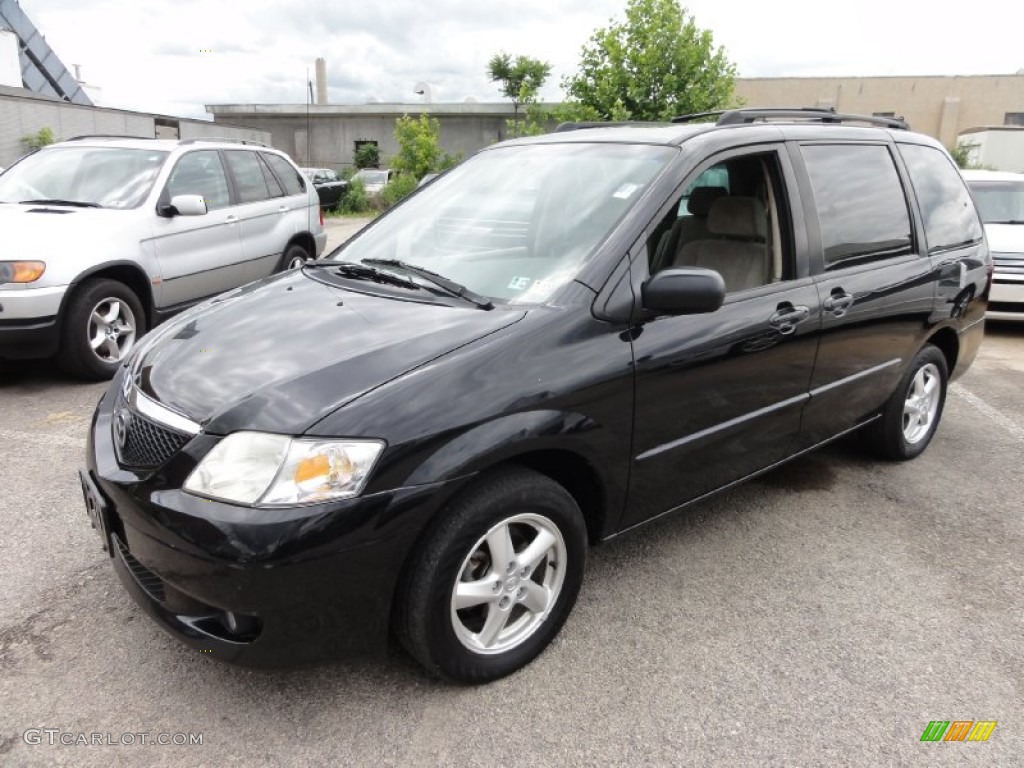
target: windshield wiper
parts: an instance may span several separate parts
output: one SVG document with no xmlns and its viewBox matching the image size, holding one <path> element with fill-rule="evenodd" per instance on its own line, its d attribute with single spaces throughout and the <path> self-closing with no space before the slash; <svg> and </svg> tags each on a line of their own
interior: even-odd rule
<svg viewBox="0 0 1024 768">
<path fill-rule="evenodd" d="M 103 206 L 97 203 L 83 201 L 79 201 L 60 199 L 32 199 L 30 200 L 23 200 L 18 202 L 26 205 L 33 204 L 62 205 L 87 208 L 102 208 Z"/>
<path fill-rule="evenodd" d="M 323 268 L 334 267 L 339 275 L 347 278 L 369 280 L 384 284 L 389 284 L 421 291 L 421 286 L 412 281 L 394 274 L 388 271 L 358 263 L 342 261 L 321 261 L 317 260 L 304 263 L 303 268 Z"/>
<path fill-rule="evenodd" d="M 474 292 L 467 287 L 429 270 L 419 266 L 409 264 L 400 260 L 388 259 L 364 259 L 362 263 L 400 269 L 426 280 L 452 296 L 466 300 L 483 309 L 489 310 L 495 307 L 490 299 Z"/>
</svg>

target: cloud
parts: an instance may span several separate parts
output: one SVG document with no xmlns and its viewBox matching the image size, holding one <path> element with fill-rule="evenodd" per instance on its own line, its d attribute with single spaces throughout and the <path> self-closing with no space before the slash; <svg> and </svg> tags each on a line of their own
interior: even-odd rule
<svg viewBox="0 0 1024 768">
<path fill-rule="evenodd" d="M 204 103 L 305 103 L 307 69 L 312 76 L 315 57 L 324 56 L 328 62 L 329 99 L 336 103 L 362 103 L 368 100 L 415 102 L 414 83 L 429 82 L 436 100 L 463 101 L 468 95 L 487 102 L 501 100 L 498 88 L 484 75 L 488 60 L 499 50 L 537 57 L 552 63 L 552 74 L 540 97 L 545 100 L 559 100 L 561 79 L 575 70 L 581 48 L 595 30 L 622 13 L 626 0 L 518 0 L 514 3 L 483 3 L 478 0 L 391 0 L 375 3 L 333 0 L 248 0 L 244 3 L 192 0 L 158 3 L 133 0 L 20 0 L 23 8 L 67 65 L 81 64 L 85 80 L 102 88 L 104 105 L 193 116 L 205 116 Z M 972 44 L 961 14 L 922 13 L 919 4 L 867 0 L 848 6 L 800 0 L 737 6 L 717 0 L 686 0 L 699 26 L 709 28 L 745 76 L 1012 72 L 1024 65 L 1017 40 L 1021 11 L 998 0 L 973 0 L 970 18 L 984 20 L 984 45 Z"/>
</svg>

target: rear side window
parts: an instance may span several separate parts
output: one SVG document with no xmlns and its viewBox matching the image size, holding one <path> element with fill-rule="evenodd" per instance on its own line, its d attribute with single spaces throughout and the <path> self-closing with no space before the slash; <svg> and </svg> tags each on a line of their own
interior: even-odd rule
<svg viewBox="0 0 1024 768">
<path fill-rule="evenodd" d="M 801 148 L 812 186 L 820 226 L 826 271 L 871 261 L 905 255 L 912 252 L 911 223 L 903 188 L 888 148 L 880 145 L 809 145 Z"/>
<path fill-rule="evenodd" d="M 944 153 L 932 147 L 905 144 L 898 147 L 908 168 L 924 220 L 925 229 L 930 254 L 952 249 L 979 241 L 982 236 L 982 227 L 962 177 Z"/>
<path fill-rule="evenodd" d="M 234 178 L 240 204 L 268 199 L 271 195 L 264 174 L 263 168 L 256 154 L 251 151 L 230 150 L 225 153 L 230 170 Z"/>
<path fill-rule="evenodd" d="M 301 173 L 283 158 L 277 155 L 269 153 L 261 153 L 262 157 L 269 165 L 283 186 L 287 195 L 296 195 L 305 192 L 305 183 Z"/>
</svg>

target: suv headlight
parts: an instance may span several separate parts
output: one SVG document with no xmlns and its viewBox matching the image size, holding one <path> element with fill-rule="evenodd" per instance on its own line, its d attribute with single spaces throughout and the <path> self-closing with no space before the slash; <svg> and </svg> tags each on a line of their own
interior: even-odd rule
<svg viewBox="0 0 1024 768">
<path fill-rule="evenodd" d="M 356 496 L 361 492 L 376 461 L 384 447 L 384 442 L 375 440 L 343 440 L 312 438 L 297 438 L 257 432 L 237 432 L 226 437 L 203 458 L 183 485 L 185 491 L 199 496 L 252 506 L 267 507 L 308 504 Z"/>
<path fill-rule="evenodd" d="M 0 283 L 17 283 L 24 284 L 33 282 L 39 279 L 45 271 L 45 263 L 38 261 L 0 261 Z"/>
</svg>

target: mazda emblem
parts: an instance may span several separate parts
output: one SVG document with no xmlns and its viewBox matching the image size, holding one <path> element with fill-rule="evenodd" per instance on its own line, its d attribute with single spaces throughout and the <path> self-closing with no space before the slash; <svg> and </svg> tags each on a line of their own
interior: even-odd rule
<svg viewBox="0 0 1024 768">
<path fill-rule="evenodd" d="M 116 444 L 120 449 L 124 449 L 127 441 L 127 435 L 130 416 L 125 410 L 120 410 L 115 413 L 113 421 L 113 431 Z"/>
</svg>

